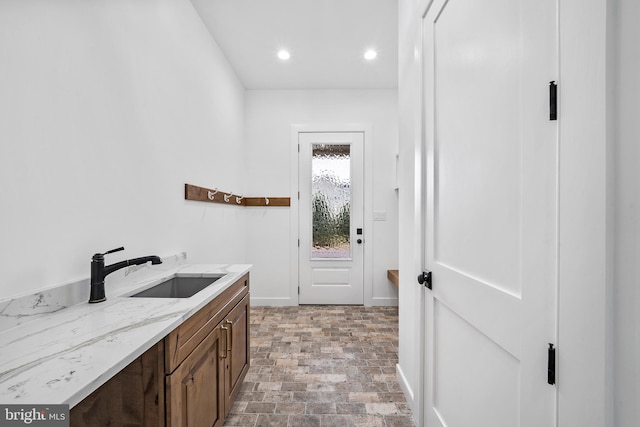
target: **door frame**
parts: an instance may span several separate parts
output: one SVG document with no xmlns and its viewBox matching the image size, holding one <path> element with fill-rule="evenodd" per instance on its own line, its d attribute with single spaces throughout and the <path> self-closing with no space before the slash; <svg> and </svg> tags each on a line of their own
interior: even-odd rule
<svg viewBox="0 0 640 427">
<path fill-rule="evenodd" d="M 364 180 L 363 185 L 364 189 L 363 214 L 364 237 L 363 248 L 364 253 L 363 266 L 364 306 L 373 306 L 373 249 L 372 245 L 373 239 L 373 187 L 372 154 L 372 128 L 370 124 L 363 123 L 341 124 L 328 124 L 292 124 L 290 130 L 290 195 L 291 199 L 290 216 L 290 279 L 289 298 L 295 305 L 299 305 L 299 296 L 298 292 L 299 280 L 299 252 L 298 248 L 299 230 L 299 202 L 298 198 L 299 180 L 298 133 L 362 132 L 364 134 L 363 155 Z"/>
</svg>

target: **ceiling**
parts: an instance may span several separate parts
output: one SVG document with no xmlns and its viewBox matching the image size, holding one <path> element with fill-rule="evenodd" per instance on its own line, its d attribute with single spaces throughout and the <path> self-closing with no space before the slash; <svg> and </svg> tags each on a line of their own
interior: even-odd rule
<svg viewBox="0 0 640 427">
<path fill-rule="evenodd" d="M 247 89 L 397 89 L 397 0 L 191 0 L 205 24 Z M 292 54 L 288 62 L 278 59 L 277 54 L 280 49 L 286 49 Z M 371 61 L 365 60 L 363 56 L 366 50 L 372 48 L 377 51 L 377 57 Z"/>
</svg>

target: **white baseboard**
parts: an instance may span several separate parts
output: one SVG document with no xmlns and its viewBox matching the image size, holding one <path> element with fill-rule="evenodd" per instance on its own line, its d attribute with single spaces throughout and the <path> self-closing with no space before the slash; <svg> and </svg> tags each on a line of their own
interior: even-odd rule
<svg viewBox="0 0 640 427">
<path fill-rule="evenodd" d="M 298 306 L 297 302 L 293 299 L 289 298 L 265 298 L 255 297 L 251 296 L 250 301 L 251 306 L 271 306 L 275 307 L 288 306 Z"/>
<path fill-rule="evenodd" d="M 398 298 L 394 297 L 392 298 L 377 298 L 373 297 L 371 301 L 371 306 L 398 306 Z"/>
<path fill-rule="evenodd" d="M 410 408 L 414 409 L 414 395 L 413 391 L 408 382 L 399 364 L 396 364 L 396 373 L 397 379 L 401 389 L 404 394 L 408 404 Z"/>
<path fill-rule="evenodd" d="M 299 304 L 294 299 L 288 298 L 270 298 L 268 297 L 264 298 L 251 296 L 251 305 L 258 306 L 272 306 L 276 307 L 283 306 L 296 306 Z M 397 298 L 374 298 L 371 302 L 370 306 L 398 306 L 398 302 Z"/>
<path fill-rule="evenodd" d="M 276 307 L 283 306 L 296 306 L 299 304 L 294 299 L 288 298 L 268 298 L 255 297 L 251 296 L 251 305 L 258 306 L 272 306 Z M 398 302 L 397 298 L 373 298 L 369 306 L 375 307 L 376 306 L 387 306 L 396 307 L 398 306 Z"/>
</svg>

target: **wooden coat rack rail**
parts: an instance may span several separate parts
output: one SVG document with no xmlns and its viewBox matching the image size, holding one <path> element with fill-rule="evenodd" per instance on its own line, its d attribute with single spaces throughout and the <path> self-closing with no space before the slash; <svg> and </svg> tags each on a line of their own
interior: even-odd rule
<svg viewBox="0 0 640 427">
<path fill-rule="evenodd" d="M 210 189 L 189 184 L 185 184 L 185 200 L 201 201 L 205 202 L 244 206 L 256 206 L 275 207 L 290 206 L 290 197 L 245 197 L 231 193 L 223 192 L 216 189 Z"/>
</svg>

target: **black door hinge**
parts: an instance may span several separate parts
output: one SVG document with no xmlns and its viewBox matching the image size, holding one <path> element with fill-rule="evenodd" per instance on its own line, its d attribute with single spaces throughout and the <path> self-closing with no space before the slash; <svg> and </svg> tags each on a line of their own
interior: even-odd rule
<svg viewBox="0 0 640 427">
<path fill-rule="evenodd" d="M 548 355 L 548 376 L 547 380 L 548 384 L 553 385 L 556 383 L 556 377 L 555 356 L 556 350 L 553 344 L 549 342 Z"/>
<path fill-rule="evenodd" d="M 549 89 L 550 111 L 550 120 L 553 121 L 557 120 L 557 86 L 555 82 L 556 81 L 551 81 L 549 85 Z"/>
<path fill-rule="evenodd" d="M 420 285 L 424 285 L 426 287 L 431 290 L 432 288 L 432 273 L 429 271 L 423 271 L 419 276 L 418 274 L 417 280 Z"/>
</svg>

